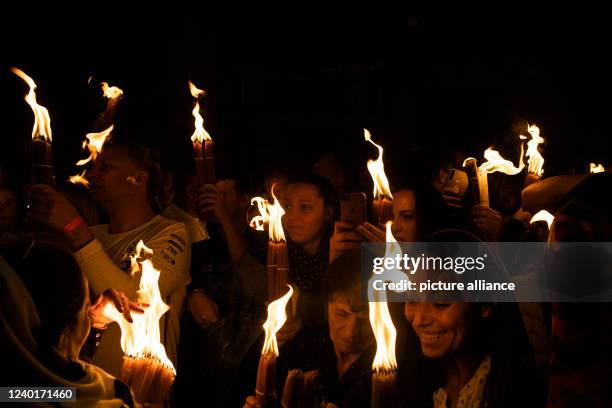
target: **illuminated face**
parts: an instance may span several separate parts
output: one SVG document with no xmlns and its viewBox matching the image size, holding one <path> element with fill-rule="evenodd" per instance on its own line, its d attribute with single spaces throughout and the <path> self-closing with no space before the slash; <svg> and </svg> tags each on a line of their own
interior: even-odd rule
<svg viewBox="0 0 612 408">
<path fill-rule="evenodd" d="M 291 240 L 301 245 L 304 245 L 319 241 L 322 238 L 328 215 L 325 207 L 324 200 L 319 194 L 318 188 L 314 185 L 301 183 L 295 183 L 289 185 L 287 189 L 287 199 L 285 207 L 285 214 L 283 217 L 283 226 L 285 231 Z"/>
<path fill-rule="evenodd" d="M 235 181 L 228 179 L 222 179 L 215 184 L 218 189 L 223 193 L 226 205 L 228 206 L 229 212 L 233 214 L 238 210 L 239 206 L 239 198 L 238 193 L 236 189 Z"/>
<path fill-rule="evenodd" d="M 416 241 L 417 235 L 416 201 L 414 192 L 410 190 L 401 190 L 393 193 L 393 216 L 392 233 L 396 240 L 400 242 L 412 242 Z"/>
<path fill-rule="evenodd" d="M 138 193 L 139 194 L 146 193 L 146 186 L 148 178 L 145 172 L 129 159 L 126 151 L 121 147 L 107 146 L 98 157 L 95 162 L 92 173 L 89 177 L 91 183 L 89 188 L 95 200 L 102 205 L 105 209 L 119 205 L 125 205 L 126 200 Z"/>
<path fill-rule="evenodd" d="M 481 317 L 487 317 L 491 312 L 490 308 L 484 308 L 479 312 L 479 304 L 461 302 L 405 302 L 404 314 L 419 338 L 423 354 L 429 358 L 435 359 L 442 358 L 462 349 L 465 345 L 469 330 L 472 324 L 478 317 L 479 313 Z"/>
<path fill-rule="evenodd" d="M 370 324 L 368 306 L 366 302 L 362 302 L 358 290 L 354 293 L 338 292 L 334 292 L 328 304 L 328 320 L 330 331 L 330 336 L 335 348 L 338 353 L 347 354 L 358 354 L 364 351 L 374 343 L 375 339 Z"/>
</svg>

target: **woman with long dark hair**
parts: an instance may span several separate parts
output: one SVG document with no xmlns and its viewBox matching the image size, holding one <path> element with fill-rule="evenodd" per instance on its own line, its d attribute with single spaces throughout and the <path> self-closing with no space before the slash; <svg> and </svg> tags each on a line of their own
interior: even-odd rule
<svg viewBox="0 0 612 408">
<path fill-rule="evenodd" d="M 416 406 L 451 407 L 461 408 L 542 406 L 545 402 L 533 369 L 531 350 L 518 305 L 511 302 L 466 302 L 461 291 L 426 299 L 422 301 L 410 301 L 405 303 L 404 314 L 409 324 L 408 336 L 418 340 L 412 343 L 417 349 L 403 352 L 414 354 L 413 364 L 403 370 L 419 370 L 420 376 L 406 376 L 418 379 L 419 384 L 414 384 L 413 395 L 417 395 L 420 400 Z M 457 230 L 445 230 L 424 238 L 429 242 L 478 242 L 477 238 L 469 233 Z M 454 272 L 425 271 L 428 279 L 454 281 Z M 496 269 L 493 273 L 503 273 L 503 265 L 495 258 L 486 263 Z M 415 406 L 413 401 L 405 406 Z"/>
</svg>

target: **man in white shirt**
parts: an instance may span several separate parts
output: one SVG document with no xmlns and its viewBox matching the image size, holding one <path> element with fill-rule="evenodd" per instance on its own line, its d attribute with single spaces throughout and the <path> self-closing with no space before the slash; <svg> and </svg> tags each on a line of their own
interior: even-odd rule
<svg viewBox="0 0 612 408">
<path fill-rule="evenodd" d="M 160 272 L 159 287 L 162 298 L 172 307 L 160 320 L 161 339 L 169 358 L 176 364 L 176 350 L 179 334 L 179 318 L 189 276 L 190 252 L 190 238 L 186 226 L 154 214 L 151 196 L 156 172 L 147 149 L 129 144 L 113 144 L 106 147 L 96 161 L 92 172 L 88 177 L 91 183 L 90 190 L 96 201 L 108 215 L 110 223 L 89 228 L 82 220 L 75 209 L 60 193 L 45 185 L 32 186 L 30 218 L 47 224 L 63 232 L 71 244 L 76 259 L 88 279 L 92 291 L 97 295 L 110 288 L 121 291 L 134 301 L 137 297 L 136 292 L 139 288 L 139 274 L 132 276 L 130 272 L 130 256 L 134 256 L 137 243 L 141 240 L 154 252 L 146 256 Z M 113 375 L 119 375 L 122 352 L 120 344 L 120 329 L 114 322 L 104 334 L 93 361 Z"/>
</svg>

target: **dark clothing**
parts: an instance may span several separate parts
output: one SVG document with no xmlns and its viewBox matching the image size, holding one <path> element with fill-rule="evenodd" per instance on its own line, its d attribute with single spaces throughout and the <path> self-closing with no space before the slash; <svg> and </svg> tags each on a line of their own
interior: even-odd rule
<svg viewBox="0 0 612 408">
<path fill-rule="evenodd" d="M 181 322 L 181 333 L 178 354 L 177 376 L 174 389 L 174 405 L 179 406 L 189 406 L 206 395 L 208 406 L 215 407 L 231 406 L 233 389 L 239 376 L 240 364 L 260 335 L 265 317 L 265 304 L 258 304 L 244 296 L 240 280 L 236 278 L 236 271 L 233 267 L 227 246 L 214 226 L 209 226 L 210 239 L 198 242 L 192 245 L 191 275 L 192 281 L 188 288 L 188 293 L 196 289 L 204 291 L 208 297 L 216 303 L 219 309 L 219 321 L 213 326 L 205 330 L 194 321 L 189 310 L 185 307 Z M 249 246 L 254 247 L 259 240 L 268 238 L 247 228 L 244 236 Z"/>
<path fill-rule="evenodd" d="M 290 281 L 299 291 L 296 314 L 301 320 L 302 327 L 320 326 L 326 322 L 326 309 L 327 297 L 324 290 L 324 284 L 329 262 L 328 238 L 323 238 L 321 247 L 317 253 L 312 255 L 304 251 L 300 245 L 290 240 L 287 245 L 290 269 Z M 250 252 L 250 256 L 239 266 L 239 275 L 246 297 L 259 304 L 268 302 L 267 287 L 267 242 L 260 241 L 253 246 L 254 250 Z"/>
<path fill-rule="evenodd" d="M 288 371 L 292 369 L 299 369 L 303 371 L 319 369 L 319 390 L 318 397 L 319 401 L 331 402 L 340 407 L 345 405 L 346 399 L 350 393 L 355 392 L 355 388 L 363 385 L 363 377 L 368 377 L 371 372 L 371 367 L 376 348 L 375 344 L 366 349 L 361 355 L 345 372 L 342 377 L 338 376 L 336 356 L 333 343 L 329 336 L 329 327 L 326 325 L 297 332 L 293 340 L 281 347 L 279 357 L 277 361 L 277 389 L 282 392 Z"/>
<path fill-rule="evenodd" d="M 202 289 L 209 298 L 215 302 L 219 308 L 219 316 L 223 317 L 244 306 L 244 302 L 239 282 L 236 278 L 236 273 L 232 264 L 227 244 L 221 237 L 215 226 L 211 225 L 208 232 L 212 238 L 192 244 L 191 259 L 191 282 L 188 288 L 188 293 L 195 289 Z M 260 248 L 263 242 L 267 242 L 267 236 L 249 228 L 243 234 L 249 248 Z"/>
<path fill-rule="evenodd" d="M 288 248 L 291 282 L 295 284 L 300 291 L 300 295 L 298 299 L 297 311 L 298 315 L 301 319 L 303 327 L 309 327 L 324 324 L 326 315 L 327 298 L 323 286 L 329 262 L 329 252 L 326 245 L 316 255 L 311 255 L 305 252 L 300 245 L 290 241 L 288 244 Z"/>
</svg>

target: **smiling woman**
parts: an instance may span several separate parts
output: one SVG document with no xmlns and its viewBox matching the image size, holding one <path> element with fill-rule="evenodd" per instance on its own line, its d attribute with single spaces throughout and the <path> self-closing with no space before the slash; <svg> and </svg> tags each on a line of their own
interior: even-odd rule
<svg viewBox="0 0 612 408">
<path fill-rule="evenodd" d="M 458 292 L 452 301 L 431 299 L 427 301 L 405 302 L 404 316 L 410 324 L 410 330 L 418 339 L 419 353 L 428 374 L 423 376 L 423 387 L 426 391 L 425 399 L 436 407 L 524 406 L 528 402 L 541 401 L 542 394 L 530 363 L 531 351 L 518 307 L 515 303 L 466 303 Z M 444 242 L 453 239 L 468 242 L 476 239 L 473 235 L 456 231 L 442 231 L 430 237 L 429 241 Z M 442 272 L 435 279 L 443 277 L 446 273 Z M 447 276 L 453 277 L 452 270 Z"/>
</svg>

